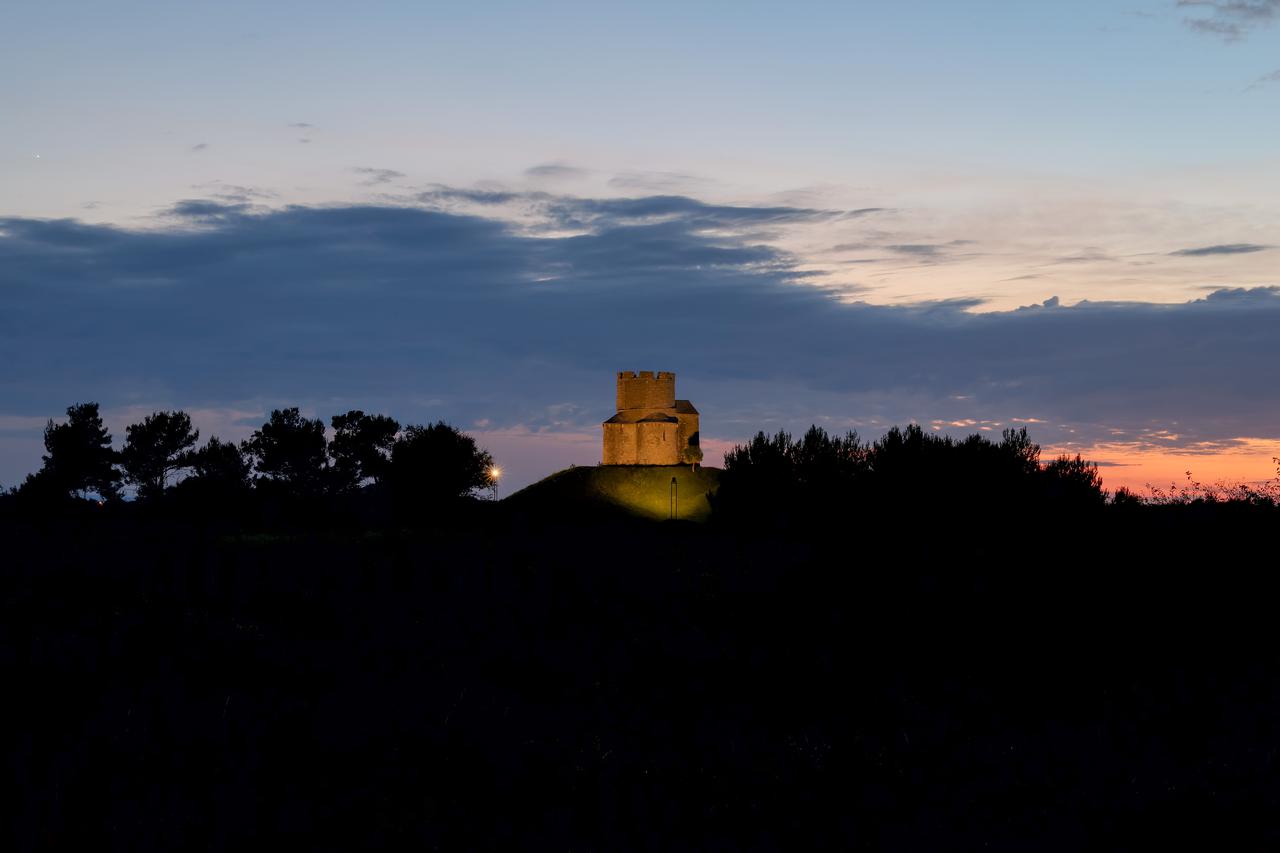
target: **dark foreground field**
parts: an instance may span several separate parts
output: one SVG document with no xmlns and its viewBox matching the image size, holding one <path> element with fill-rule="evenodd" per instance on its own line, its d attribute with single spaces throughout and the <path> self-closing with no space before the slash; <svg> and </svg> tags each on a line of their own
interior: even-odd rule
<svg viewBox="0 0 1280 853">
<path fill-rule="evenodd" d="M 3 522 L 2 610 L 7 801 L 12 850 L 515 848 L 556 850 L 814 848 L 897 850 L 1157 849 L 1170 844 L 1263 849 L 1280 845 L 1280 655 L 1271 585 L 1277 528 L 1269 518 L 1203 520 L 1185 512 L 1138 511 L 1082 519 L 989 517 L 983 524 L 950 525 L 910 512 L 807 535 L 648 523 L 578 525 L 474 514 L 437 530 L 259 535 L 138 519 Z"/>
</svg>

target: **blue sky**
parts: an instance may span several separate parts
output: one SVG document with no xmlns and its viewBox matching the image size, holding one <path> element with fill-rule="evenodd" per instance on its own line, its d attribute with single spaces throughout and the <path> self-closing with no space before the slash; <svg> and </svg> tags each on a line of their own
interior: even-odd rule
<svg viewBox="0 0 1280 853">
<path fill-rule="evenodd" d="M 954 432 L 1030 421 L 1047 444 L 1083 448 L 1145 477 L 1155 447 L 1203 457 L 1197 467 L 1261 477 L 1280 423 L 1270 405 L 1280 338 L 1262 319 L 1275 310 L 1280 208 L 1280 2 L 1142 3 L 293 4 L 32 3 L 6 10 L 0 52 L 0 351 L 22 370 L 0 382 L 0 484 L 38 466 L 39 426 L 72 401 L 98 398 L 121 426 L 136 412 L 176 404 L 201 412 L 206 432 L 237 435 L 271 406 L 298 403 L 327 416 L 347 405 L 384 409 L 406 420 L 445 417 L 482 432 L 525 482 L 569 461 L 592 462 L 616 369 L 676 369 L 712 440 L 732 442 L 758 427 L 855 426 L 868 433 L 910 417 Z M 376 291 L 387 314 L 360 301 Z"/>
</svg>

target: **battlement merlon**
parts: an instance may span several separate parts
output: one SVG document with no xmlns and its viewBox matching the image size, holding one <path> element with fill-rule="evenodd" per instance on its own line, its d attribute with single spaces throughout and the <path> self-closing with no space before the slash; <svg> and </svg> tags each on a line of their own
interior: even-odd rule
<svg viewBox="0 0 1280 853">
<path fill-rule="evenodd" d="M 618 379 L 675 379 L 677 375 L 670 370 L 658 370 L 656 374 L 654 370 L 618 370 Z"/>
<path fill-rule="evenodd" d="M 657 380 L 661 381 L 668 380 L 674 381 L 676 373 L 668 371 L 660 371 L 656 372 L 650 371 L 618 371 L 617 378 L 621 380 L 626 379 L 633 380 L 638 379 Z"/>
</svg>

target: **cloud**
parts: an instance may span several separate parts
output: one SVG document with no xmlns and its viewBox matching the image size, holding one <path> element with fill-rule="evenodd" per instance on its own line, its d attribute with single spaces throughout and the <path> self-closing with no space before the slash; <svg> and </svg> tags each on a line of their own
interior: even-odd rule
<svg viewBox="0 0 1280 853">
<path fill-rule="evenodd" d="M 845 219 L 860 218 L 873 214 L 883 212 L 890 210 L 889 208 L 877 207 L 869 207 L 846 211 L 841 217 Z"/>
<path fill-rule="evenodd" d="M 1280 69 L 1261 76 L 1248 86 L 1246 87 L 1245 91 L 1251 91 L 1262 87 L 1274 82 L 1280 82 Z"/>
<path fill-rule="evenodd" d="M 191 185 L 192 189 L 204 191 L 210 198 L 225 202 L 238 203 L 246 203 L 256 200 L 269 200 L 277 197 L 277 193 L 269 189 L 235 184 L 229 184 L 219 180 L 215 180 Z"/>
<path fill-rule="evenodd" d="M 662 221 L 677 222 L 689 230 L 735 228 L 753 228 L 757 237 L 764 236 L 769 228 L 800 223 L 830 220 L 840 216 L 839 211 L 787 206 L 742 206 L 709 204 L 687 196 L 655 195 L 627 198 L 585 198 L 541 192 L 519 192 L 501 189 L 469 189 L 438 186 L 415 196 L 418 202 L 443 210 L 460 208 L 481 211 L 484 215 L 517 214 L 524 216 L 534 230 L 552 231 L 581 230 L 657 223 Z"/>
<path fill-rule="evenodd" d="M 1280 16 L 1280 0 L 1178 0 L 1177 7 L 1187 9 L 1195 9 L 1204 14 L 1184 18 L 1184 23 L 1193 30 L 1206 34 L 1218 36 L 1228 41 L 1242 40 L 1253 30 L 1270 24 Z"/>
<path fill-rule="evenodd" d="M 1050 263 L 1056 265 L 1115 261 L 1117 259 L 1102 250 L 1094 247 L 1087 247 L 1072 255 L 1062 256 L 1053 259 Z"/>
<path fill-rule="evenodd" d="M 192 152 L 200 152 L 208 149 L 211 146 L 207 143 L 199 143 L 192 146 L 189 150 Z"/>
<path fill-rule="evenodd" d="M 200 219 L 223 219 L 247 211 L 248 205 L 242 203 L 232 204 L 210 199 L 184 199 L 176 202 L 163 213 L 181 218 Z"/>
<path fill-rule="evenodd" d="M 1280 362 L 1280 288 L 1225 289 L 1183 304 L 1045 302 L 1040 309 L 977 313 L 977 299 L 898 305 L 851 304 L 810 283 L 797 258 L 756 238 L 762 222 L 826 220 L 839 213 L 813 209 L 714 205 L 683 197 L 600 199 L 495 193 L 481 214 L 439 209 L 438 201 L 477 192 L 442 188 L 423 206 L 262 206 L 209 199 L 183 199 L 167 209 L 173 223 L 134 229 L 69 220 L 0 218 L 0 364 L 0 416 L 45 418 L 80 400 L 99 400 L 107 410 L 149 405 L 248 412 L 297 403 L 323 414 L 350 406 L 387 411 L 404 421 L 443 418 L 465 425 L 487 418 L 489 429 L 593 432 L 610 411 L 614 370 L 671 368 L 681 374 L 681 393 L 698 403 L 709 436 L 742 437 L 760 428 L 857 427 L 867 434 L 911 418 L 998 426 L 1035 418 L 1038 441 L 1091 440 L 1189 448 L 1280 432 Z M 533 200 L 544 215 L 580 223 L 573 233 L 532 233 L 495 213 Z M 0 461 L 6 482 L 39 465 L 37 455 Z"/>
<path fill-rule="evenodd" d="M 895 244 L 884 247 L 896 253 L 915 257 L 930 258 L 935 258 L 944 250 L 944 246 L 937 244 Z"/>
<path fill-rule="evenodd" d="M 922 263 L 930 264 L 953 260 L 963 257 L 972 257 L 974 253 L 969 252 L 958 255 L 952 251 L 956 248 L 975 244 L 972 240 L 957 239 L 944 243 L 898 243 L 885 245 L 880 247 L 895 254 L 907 257 Z M 841 249 L 855 249 L 859 244 L 842 244 Z"/>
<path fill-rule="evenodd" d="M 302 129 L 308 129 L 313 128 L 316 126 L 310 123 L 304 122 L 296 122 L 288 125 L 288 127 Z"/>
<path fill-rule="evenodd" d="M 403 173 L 395 170 L 382 168 L 360 167 L 355 167 L 352 171 L 367 177 L 362 183 L 367 186 L 382 185 L 407 176 Z"/>
<path fill-rule="evenodd" d="M 1202 247 L 1182 249 L 1169 253 L 1174 256 L 1187 256 L 1194 257 L 1243 254 L 1267 250 L 1274 247 L 1268 245 L 1241 243 L 1234 244 L 1221 244 Z"/>
<path fill-rule="evenodd" d="M 525 170 L 526 177 L 537 179 L 579 179 L 591 174 L 588 170 L 561 163 L 546 163 L 533 166 Z"/>
<path fill-rule="evenodd" d="M 626 171 L 613 176 L 607 184 L 615 189 L 636 190 L 651 192 L 691 191 L 698 187 L 713 183 L 709 179 L 686 173 L 663 171 Z"/>
</svg>

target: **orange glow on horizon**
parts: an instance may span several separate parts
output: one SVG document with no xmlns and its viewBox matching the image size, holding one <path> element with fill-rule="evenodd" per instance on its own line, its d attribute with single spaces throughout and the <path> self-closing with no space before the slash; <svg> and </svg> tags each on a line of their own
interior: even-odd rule
<svg viewBox="0 0 1280 853">
<path fill-rule="evenodd" d="M 1280 455 L 1280 441 L 1268 439 L 1240 438 L 1229 446 L 1199 449 L 1181 449 L 1135 448 L 1129 445 L 1117 444 L 1100 444 L 1089 447 L 1045 447 L 1041 458 L 1046 462 L 1063 453 L 1074 456 L 1077 452 L 1086 459 L 1098 463 L 1104 487 L 1111 492 L 1124 486 L 1140 495 L 1149 494 L 1149 485 L 1160 489 L 1188 485 L 1188 471 L 1193 481 L 1207 485 L 1222 484 L 1258 485 L 1277 480 L 1277 465 L 1273 460 Z"/>
</svg>

